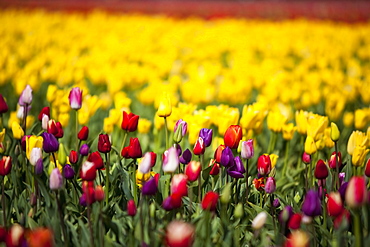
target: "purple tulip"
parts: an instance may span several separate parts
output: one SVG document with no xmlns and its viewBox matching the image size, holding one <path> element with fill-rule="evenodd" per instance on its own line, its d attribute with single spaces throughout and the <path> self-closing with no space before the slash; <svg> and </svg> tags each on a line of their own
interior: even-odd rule
<svg viewBox="0 0 370 247">
<path fill-rule="evenodd" d="M 248 141 L 243 141 L 241 147 L 241 157 L 244 159 L 250 159 L 254 156 L 254 152 L 253 139 L 249 139 Z"/>
<path fill-rule="evenodd" d="M 286 224 L 289 220 L 293 214 L 293 208 L 289 205 L 288 205 L 283 208 L 283 209 L 280 213 L 278 219 L 279 217 L 279 222 L 282 224 Z"/>
<path fill-rule="evenodd" d="M 280 202 L 278 198 L 275 198 L 273 202 L 273 207 L 278 208 L 280 206 Z"/>
<path fill-rule="evenodd" d="M 188 164 L 191 161 L 192 157 L 192 152 L 188 149 L 186 149 L 179 158 L 180 163 L 184 164 Z"/>
<path fill-rule="evenodd" d="M 43 134 L 42 132 L 43 142 L 43 148 L 46 153 L 48 153 L 57 152 L 59 148 L 59 143 L 55 136 L 46 132 L 44 132 Z"/>
<path fill-rule="evenodd" d="M 70 179 L 74 178 L 75 172 L 73 168 L 73 167 L 68 164 L 66 164 L 63 168 L 63 174 L 66 179 Z"/>
<path fill-rule="evenodd" d="M 79 204 L 84 207 L 88 206 L 87 205 L 86 194 L 84 193 L 80 196 L 79 200 Z"/>
<path fill-rule="evenodd" d="M 32 94 L 32 89 L 28 84 L 25 89 L 22 92 L 19 98 L 18 104 L 21 106 L 23 106 L 30 105 L 32 102 L 33 97 Z"/>
<path fill-rule="evenodd" d="M 341 196 L 342 201 L 345 201 L 345 196 L 348 185 L 348 182 L 343 182 L 339 189 L 338 190 Z"/>
<path fill-rule="evenodd" d="M 310 190 L 306 193 L 304 201 L 302 205 L 302 212 L 306 215 L 312 217 L 318 216 L 322 214 L 321 202 L 319 196 L 317 192 L 313 190 Z"/>
<path fill-rule="evenodd" d="M 146 182 L 144 184 L 142 188 L 142 195 L 155 195 L 157 193 L 158 187 L 156 179 L 153 177 Z"/>
<path fill-rule="evenodd" d="M 238 155 L 237 157 L 234 158 L 234 165 L 230 167 L 229 168 L 227 171 L 230 176 L 234 178 L 244 178 L 245 169 L 241 159 Z"/>
<path fill-rule="evenodd" d="M 268 177 L 266 181 L 265 188 L 265 192 L 269 194 L 274 193 L 276 189 L 276 183 L 274 178 L 272 177 Z"/>
<path fill-rule="evenodd" d="M 227 147 L 222 151 L 220 164 L 224 166 L 225 167 L 229 167 L 233 166 L 234 161 L 234 157 L 232 151 L 229 147 Z"/>
<path fill-rule="evenodd" d="M 43 165 L 43 159 L 41 158 L 36 162 L 35 167 L 35 174 L 37 175 L 41 175 L 43 171 L 44 166 Z"/>
<path fill-rule="evenodd" d="M 51 173 L 50 177 L 49 186 L 51 190 L 57 190 L 61 188 L 63 184 L 63 178 L 58 168 L 54 168 Z"/>
<path fill-rule="evenodd" d="M 175 144 L 176 152 L 177 150 L 177 154 L 179 157 L 182 153 L 182 149 L 180 145 L 179 144 Z"/>
<path fill-rule="evenodd" d="M 79 87 L 74 87 L 76 88 L 72 88 L 69 95 L 69 101 L 71 109 L 75 110 L 79 110 L 81 108 L 82 104 L 82 92 Z"/>
<path fill-rule="evenodd" d="M 181 119 L 179 119 L 176 123 L 174 129 L 174 140 L 176 143 L 180 143 L 182 139 L 186 134 L 187 130 L 187 122 L 186 122 Z"/>
<path fill-rule="evenodd" d="M 87 144 L 83 144 L 80 148 L 79 153 L 81 154 L 79 155 L 86 156 L 89 154 L 89 146 Z"/>
<path fill-rule="evenodd" d="M 210 146 L 212 141 L 213 131 L 212 129 L 203 128 L 200 130 L 199 137 L 201 137 L 202 138 L 204 142 L 204 146 L 207 147 L 209 147 Z"/>
</svg>

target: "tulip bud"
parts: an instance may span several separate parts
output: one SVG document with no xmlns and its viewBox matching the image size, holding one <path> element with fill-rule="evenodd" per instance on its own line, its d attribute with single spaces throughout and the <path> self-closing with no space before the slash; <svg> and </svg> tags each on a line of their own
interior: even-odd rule
<svg viewBox="0 0 370 247">
<path fill-rule="evenodd" d="M 199 137 L 201 137 L 202 138 L 204 142 L 204 146 L 207 147 L 209 147 L 210 146 L 212 141 L 213 131 L 212 129 L 203 128 L 200 130 Z"/>
<path fill-rule="evenodd" d="M 76 164 L 78 161 L 78 153 L 76 151 L 72 150 L 71 151 L 69 155 L 69 162 L 72 164 Z"/>
<path fill-rule="evenodd" d="M 42 132 L 43 142 L 43 148 L 46 153 L 48 153 L 57 152 L 59 148 L 59 143 L 55 136 L 46 132 L 44 132 L 43 134 Z"/>
<path fill-rule="evenodd" d="M 227 183 L 223 189 L 220 198 L 221 203 L 226 204 L 228 204 L 230 202 L 231 198 L 231 188 L 232 184 L 231 183 Z"/>
<path fill-rule="evenodd" d="M 226 146 L 232 148 L 230 149 L 235 149 L 238 147 L 239 143 L 242 138 L 242 128 L 238 125 L 231 125 L 226 131 L 224 135 L 224 142 Z"/>
<path fill-rule="evenodd" d="M 42 124 L 42 129 L 46 131 L 47 131 L 49 120 L 50 122 L 50 117 L 47 115 L 43 115 L 42 119 L 41 122 L 42 120 L 41 126 Z"/>
<path fill-rule="evenodd" d="M 353 209 L 358 208 L 359 208 L 365 204 L 367 199 L 367 195 L 366 182 L 364 177 L 356 176 L 355 176 L 350 179 L 348 186 L 345 193 L 345 201 L 348 206 Z"/>
<path fill-rule="evenodd" d="M 96 169 L 103 169 L 104 167 L 104 162 L 99 152 L 97 151 L 96 151 L 92 153 L 88 156 L 87 161 L 95 163 L 94 164 Z"/>
<path fill-rule="evenodd" d="M 280 206 L 280 202 L 278 198 L 275 198 L 273 202 L 273 207 L 278 208 Z"/>
<path fill-rule="evenodd" d="M 157 111 L 157 115 L 160 117 L 167 117 L 171 115 L 172 111 L 172 107 L 170 98 L 167 92 L 163 92 L 160 99 L 159 104 L 158 110 Z"/>
<path fill-rule="evenodd" d="M 122 121 L 121 126 L 122 129 L 128 132 L 132 132 L 136 131 L 138 126 L 139 116 L 132 113 L 129 113 L 129 114 L 125 111 L 123 111 L 123 117 Z"/>
<path fill-rule="evenodd" d="M 137 138 L 130 138 L 130 141 L 128 151 L 128 155 L 129 157 L 134 159 L 141 158 L 142 156 L 142 151 L 139 139 Z"/>
<path fill-rule="evenodd" d="M 331 192 L 328 196 L 327 206 L 327 210 L 329 215 L 335 217 L 339 216 L 344 208 L 343 205 L 341 197 L 339 192 Z"/>
<path fill-rule="evenodd" d="M 139 164 L 138 168 L 141 173 L 145 174 L 149 172 L 152 166 L 151 165 L 151 154 L 147 152 L 141 160 Z"/>
<path fill-rule="evenodd" d="M 173 139 L 175 143 L 180 143 L 185 135 L 187 131 L 187 123 L 181 119 L 179 119 L 176 123 L 174 129 L 174 135 Z"/>
<path fill-rule="evenodd" d="M 337 163 L 338 163 L 338 167 L 341 168 L 342 164 L 341 152 L 338 152 L 337 156 L 336 153 L 336 152 L 334 151 L 331 156 L 329 162 L 329 167 L 332 169 L 336 169 L 336 163 Z M 337 157 L 337 162 L 336 161 L 335 158 Z"/>
<path fill-rule="evenodd" d="M 40 159 L 36 162 L 35 167 L 35 174 L 37 175 L 41 175 L 43 171 L 44 167 L 43 165 L 43 161 L 44 160 Z"/>
<path fill-rule="evenodd" d="M 234 213 L 234 217 L 238 219 L 242 218 L 244 214 L 244 210 L 243 205 L 242 203 L 238 203 L 235 208 Z"/>
<path fill-rule="evenodd" d="M 82 180 L 91 181 L 95 180 L 96 176 L 96 168 L 94 164 L 94 163 L 87 161 L 86 160 L 83 164 L 81 169 L 80 176 Z"/>
<path fill-rule="evenodd" d="M 95 187 L 95 200 L 99 202 L 103 201 L 105 197 L 104 189 L 103 189 L 101 185 L 99 185 Z"/>
<path fill-rule="evenodd" d="M 98 144 L 98 148 L 99 152 L 104 153 L 109 153 L 111 150 L 111 144 L 109 138 L 110 137 L 106 134 L 100 134 L 99 137 Z"/>
<path fill-rule="evenodd" d="M 253 220 L 252 223 L 252 227 L 254 230 L 258 230 L 262 228 L 264 225 L 267 219 L 267 215 L 268 216 L 266 212 L 264 211 L 260 212 Z"/>
<path fill-rule="evenodd" d="M 203 199 L 201 204 L 203 209 L 203 210 L 207 210 L 214 211 L 216 209 L 217 203 L 219 196 L 216 192 L 210 191 L 206 193 Z"/>
<path fill-rule="evenodd" d="M 286 240 L 284 247 L 309 247 L 310 245 L 310 239 L 309 235 L 305 232 L 301 230 L 295 230 L 297 231 L 292 231 L 291 233 Z"/>
<path fill-rule="evenodd" d="M 2 94 L 0 94 L 0 114 L 6 113 L 8 110 L 8 106 Z"/>
<path fill-rule="evenodd" d="M 289 204 L 287 207 L 286 205 L 280 213 L 279 216 L 279 221 L 283 224 L 284 224 L 291 218 L 293 214 L 293 210 L 291 206 Z"/>
<path fill-rule="evenodd" d="M 63 168 L 63 172 L 64 178 L 69 179 L 70 179 L 74 178 L 75 172 L 73 168 L 68 164 L 66 164 Z"/>
<path fill-rule="evenodd" d="M 328 169 L 325 163 L 321 158 L 317 163 L 315 169 L 314 174 L 317 179 L 326 179 L 328 176 Z"/>
<path fill-rule="evenodd" d="M 147 195 L 147 196 L 151 195 L 155 195 L 157 193 L 158 187 L 158 181 L 154 178 L 156 177 L 152 177 L 146 182 L 144 184 L 142 188 L 142 195 Z"/>
<path fill-rule="evenodd" d="M 74 87 L 76 88 L 72 88 L 69 94 L 69 102 L 71 109 L 75 110 L 79 110 L 82 106 L 82 90 L 78 87 Z"/>
<path fill-rule="evenodd" d="M 162 169 L 163 167 L 163 172 L 167 172 L 171 173 L 175 172 L 179 165 L 179 160 L 176 148 L 172 147 L 167 150 L 166 150 L 164 155 L 163 164 Z"/>
<path fill-rule="evenodd" d="M 58 168 L 54 168 L 51 173 L 50 177 L 50 181 L 49 186 L 51 190 L 58 190 L 62 187 L 63 183 L 63 178 Z"/>
<path fill-rule="evenodd" d="M 212 167 L 209 174 L 213 176 L 215 176 L 219 174 L 220 170 L 220 166 L 219 164 L 214 161 L 216 160 L 211 159 L 210 162 L 209 166 L 213 166 Z"/>
<path fill-rule="evenodd" d="M 289 218 L 288 224 L 288 228 L 295 230 L 300 228 L 301 221 L 302 219 L 302 215 L 297 213 L 295 215 L 294 213 L 290 219 Z"/>
<path fill-rule="evenodd" d="M 368 177 L 370 177 L 370 158 L 369 158 L 366 163 L 365 170 L 365 175 Z"/>
<path fill-rule="evenodd" d="M 89 153 L 89 146 L 87 144 L 83 144 L 80 148 L 79 152 L 81 156 L 87 156 Z"/>
<path fill-rule="evenodd" d="M 234 156 L 232 150 L 228 147 L 227 147 L 223 150 L 222 150 L 220 162 L 219 163 L 225 167 L 230 167 L 234 165 Z"/>
<path fill-rule="evenodd" d="M 194 150 L 193 148 L 194 155 L 203 155 L 205 151 L 205 148 L 203 139 L 200 137 L 199 136 L 194 146 Z"/>
<path fill-rule="evenodd" d="M 156 163 L 157 155 L 157 154 L 153 152 L 149 152 L 151 158 L 151 162 L 150 163 L 151 167 L 154 167 Z"/>
<path fill-rule="evenodd" d="M 36 164 L 39 159 L 42 159 L 42 152 L 41 148 L 35 147 L 33 148 L 32 149 L 30 154 L 30 158 L 29 160 L 31 164 L 31 165 L 35 166 Z"/>
<path fill-rule="evenodd" d="M 308 164 L 312 163 L 311 162 L 311 155 L 310 155 L 305 152 L 304 152 L 302 156 L 302 159 L 303 163 Z"/>
<path fill-rule="evenodd" d="M 338 141 L 340 136 L 340 132 L 337 125 L 333 122 L 331 122 L 331 128 L 330 137 L 333 142 L 337 142 Z"/>
<path fill-rule="evenodd" d="M 187 180 L 187 176 L 183 174 L 176 174 L 172 177 L 170 189 L 171 189 L 171 194 L 178 194 L 181 196 L 186 196 L 188 195 Z"/>
<path fill-rule="evenodd" d="M 38 120 L 41 121 L 42 121 L 44 115 L 48 116 L 49 118 L 50 116 L 50 107 L 43 107 L 38 116 Z"/>
<path fill-rule="evenodd" d="M 275 180 L 273 177 L 268 177 L 266 181 L 265 188 L 265 192 L 269 194 L 274 193 L 276 189 L 276 185 Z"/>
<path fill-rule="evenodd" d="M 241 144 L 241 157 L 244 159 L 251 159 L 254 155 L 253 139 L 249 139 L 248 141 L 242 141 Z"/>
<path fill-rule="evenodd" d="M 244 166 L 240 157 L 238 156 L 234 158 L 233 166 L 230 166 L 227 170 L 227 172 L 231 177 L 239 179 L 242 178 L 244 178 L 244 173 L 246 172 Z"/>
<path fill-rule="evenodd" d="M 321 215 L 322 211 L 321 206 L 321 202 L 319 196 L 317 192 L 313 190 L 309 190 L 306 194 L 302 205 L 302 212 L 306 215 L 311 217 L 315 217 L 316 216 Z"/>
<path fill-rule="evenodd" d="M 5 240 L 6 246 L 12 246 L 10 247 L 17 246 L 23 246 L 22 244 L 26 243 L 26 241 L 24 235 L 25 230 L 24 229 L 21 225 L 17 224 L 13 224 L 9 230 Z"/>
<path fill-rule="evenodd" d="M 137 211 L 136 204 L 135 206 L 135 201 L 131 199 L 131 201 L 130 199 L 127 203 L 127 211 L 128 215 L 133 217 L 134 216 L 136 215 Z"/>
<path fill-rule="evenodd" d="M 307 136 L 305 143 L 304 149 L 307 154 L 311 155 L 315 153 L 316 153 L 317 149 L 316 144 L 313 137 L 309 136 Z"/>
<path fill-rule="evenodd" d="M 13 136 L 14 138 L 19 140 L 24 136 L 24 132 L 22 128 L 19 124 L 18 122 L 14 121 L 12 124 L 12 130 Z"/>
<path fill-rule="evenodd" d="M 21 107 L 22 106 L 30 105 L 32 102 L 33 97 L 32 96 L 32 89 L 28 84 L 25 89 L 22 92 L 19 99 L 18 103 Z"/>
<path fill-rule="evenodd" d="M 219 146 L 218 146 L 214 154 L 214 156 L 215 162 L 220 163 L 221 163 L 221 159 L 223 150 L 227 147 L 225 145 L 221 145 Z"/>
<path fill-rule="evenodd" d="M 89 132 L 89 128 L 87 126 L 83 126 L 80 131 L 79 131 L 77 136 L 80 141 L 86 141 L 88 138 Z"/>
<path fill-rule="evenodd" d="M 165 238 L 166 244 L 169 247 L 190 247 L 193 245 L 195 233 L 195 227 L 189 223 L 187 223 L 180 221 L 176 220 L 169 223 L 166 229 L 166 234 Z"/>
<path fill-rule="evenodd" d="M 192 182 L 196 181 L 197 180 L 199 176 L 201 171 L 201 167 L 200 162 L 195 161 L 191 161 L 185 168 L 185 173 L 187 176 L 189 181 Z"/>
<path fill-rule="evenodd" d="M 265 176 L 269 174 L 271 170 L 271 160 L 269 155 L 261 155 L 258 159 L 257 164 L 257 168 L 258 172 L 261 176 Z"/>
<path fill-rule="evenodd" d="M 5 176 L 9 174 L 11 170 L 12 164 L 12 160 L 10 156 L 3 156 L 1 160 L 0 158 L 0 174 L 1 176 Z"/>
</svg>

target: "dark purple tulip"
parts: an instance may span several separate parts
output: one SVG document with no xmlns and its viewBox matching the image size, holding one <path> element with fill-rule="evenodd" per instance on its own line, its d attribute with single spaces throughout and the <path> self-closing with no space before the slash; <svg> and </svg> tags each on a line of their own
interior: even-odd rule
<svg viewBox="0 0 370 247">
<path fill-rule="evenodd" d="M 283 209 L 280 213 L 278 219 L 279 217 L 279 221 L 282 225 L 283 224 L 287 223 L 289 219 L 290 219 L 293 214 L 293 208 L 289 205 L 288 205 L 283 208 Z"/>
<path fill-rule="evenodd" d="M 79 155 L 86 156 L 89 154 L 89 146 L 87 144 L 83 144 L 80 148 L 79 153 L 81 154 Z"/>
<path fill-rule="evenodd" d="M 183 155 L 179 157 L 179 161 L 183 164 L 187 164 L 191 161 L 192 157 L 192 154 L 190 150 L 188 149 L 187 149 L 181 154 Z"/>
<path fill-rule="evenodd" d="M 229 147 L 227 147 L 222 151 L 220 164 L 224 166 L 224 167 L 228 167 L 233 166 L 234 161 L 234 157 L 232 151 Z"/>
<path fill-rule="evenodd" d="M 273 207 L 278 208 L 280 206 L 280 202 L 278 198 L 275 198 L 273 202 Z"/>
<path fill-rule="evenodd" d="M 203 128 L 200 130 L 199 137 L 201 137 L 202 138 L 204 142 L 204 146 L 207 147 L 211 145 L 212 140 L 213 130 L 211 129 Z"/>
<path fill-rule="evenodd" d="M 245 169 L 241 159 L 238 155 L 237 157 L 234 158 L 234 165 L 230 167 L 229 168 L 227 171 L 230 176 L 234 178 L 244 178 Z"/>
<path fill-rule="evenodd" d="M 44 132 L 43 134 L 42 132 L 43 142 L 43 148 L 46 153 L 48 153 L 57 152 L 59 148 L 59 143 L 55 136 L 46 132 Z"/>
<path fill-rule="evenodd" d="M 311 217 L 314 217 L 322 214 L 321 202 L 319 196 L 317 192 L 313 190 L 310 190 L 306 193 L 304 201 L 302 205 L 302 209 L 301 209 L 304 214 Z"/>
<path fill-rule="evenodd" d="M 146 182 L 144 184 L 142 188 L 142 195 L 155 195 L 157 193 L 158 187 L 156 179 L 153 177 Z"/>
<path fill-rule="evenodd" d="M 342 201 L 345 201 L 345 196 L 348 184 L 348 182 L 343 182 L 338 191 L 339 191 L 339 192 L 341 196 Z"/>
<path fill-rule="evenodd" d="M 180 145 L 179 144 L 175 144 L 175 147 L 178 155 L 179 157 L 182 153 L 182 150 Z"/>
<path fill-rule="evenodd" d="M 40 160 L 39 158 L 35 165 L 35 174 L 37 175 L 41 175 L 43 171 L 44 166 L 43 165 L 43 161 L 40 157 Z"/>
<path fill-rule="evenodd" d="M 80 197 L 79 200 L 79 204 L 84 207 L 86 207 L 87 206 L 86 195 L 84 192 Z"/>
<path fill-rule="evenodd" d="M 171 211 L 173 209 L 172 200 L 171 196 L 169 196 L 163 200 L 162 204 L 162 208 L 166 210 L 167 211 Z"/>
<path fill-rule="evenodd" d="M 63 169 L 63 174 L 66 179 L 70 179 L 74 178 L 75 172 L 73 168 L 68 164 L 66 164 Z"/>
</svg>

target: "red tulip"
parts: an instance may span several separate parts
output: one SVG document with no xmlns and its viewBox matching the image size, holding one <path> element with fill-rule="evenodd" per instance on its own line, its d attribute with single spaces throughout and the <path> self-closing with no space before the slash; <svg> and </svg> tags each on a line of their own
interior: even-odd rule
<svg viewBox="0 0 370 247">
<path fill-rule="evenodd" d="M 137 210 L 134 200 L 133 201 L 132 199 L 128 201 L 127 204 L 127 212 L 129 216 L 135 216 L 137 212 Z"/>
<path fill-rule="evenodd" d="M 241 141 L 242 137 L 242 128 L 238 125 L 230 125 L 228 129 L 226 131 L 224 135 L 224 141 L 225 145 L 232 149 L 234 149 L 238 148 L 239 142 Z"/>
<path fill-rule="evenodd" d="M 216 150 L 214 156 L 215 161 L 220 164 L 221 163 L 222 153 L 222 151 L 227 147 L 224 145 L 220 145 Z"/>
<path fill-rule="evenodd" d="M 339 216 L 342 212 L 344 208 L 343 205 L 340 193 L 338 192 L 331 192 L 328 196 L 327 207 L 327 211 L 329 215 L 335 217 Z"/>
<path fill-rule="evenodd" d="M 269 174 L 271 170 L 271 160 L 269 155 L 260 155 L 257 162 L 257 169 L 259 174 L 263 176 L 265 176 Z"/>
<path fill-rule="evenodd" d="M 350 221 L 350 214 L 348 210 L 344 209 L 343 209 L 341 213 L 342 214 L 340 214 L 336 217 L 334 217 L 334 222 L 333 220 L 334 226 L 334 228 L 337 229 L 345 222 L 343 221 L 347 222 L 344 224 L 348 226 Z"/>
<path fill-rule="evenodd" d="M 80 176 L 82 180 L 91 181 L 95 180 L 96 176 L 96 171 L 97 171 L 94 163 L 93 162 L 85 161 L 82 166 L 80 174 Z"/>
<path fill-rule="evenodd" d="M 72 164 L 76 164 L 78 161 L 78 153 L 76 152 L 77 151 L 71 150 L 69 156 L 69 162 Z"/>
<path fill-rule="evenodd" d="M 178 194 L 181 196 L 186 196 L 188 195 L 187 180 L 187 176 L 183 174 L 175 174 L 172 179 L 170 188 L 171 190 L 171 194 L 177 193 Z"/>
<path fill-rule="evenodd" d="M 37 229 L 31 230 L 26 233 L 28 245 L 30 247 L 50 247 L 54 246 L 54 241 L 53 234 L 52 230 L 48 229 L 49 228 L 38 227 Z"/>
<path fill-rule="evenodd" d="M 151 157 L 151 167 L 154 167 L 156 163 L 157 155 L 157 154 L 153 152 L 149 152 Z"/>
<path fill-rule="evenodd" d="M 87 126 L 83 126 L 79 132 L 78 135 L 78 139 L 82 141 L 86 141 L 88 138 L 89 132 L 89 128 Z"/>
<path fill-rule="evenodd" d="M 201 204 L 203 209 L 206 210 L 214 211 L 216 209 L 217 203 L 219 197 L 218 193 L 211 191 L 209 191 L 204 197 Z"/>
<path fill-rule="evenodd" d="M 55 120 L 49 120 L 47 130 L 48 133 L 53 135 L 57 138 L 62 138 L 64 134 L 64 132 L 62 126 L 60 122 L 55 122 Z"/>
<path fill-rule="evenodd" d="M 134 159 L 143 157 L 142 156 L 142 151 L 140 143 L 138 138 L 130 138 L 130 140 L 128 152 L 129 157 Z"/>
<path fill-rule="evenodd" d="M 295 230 L 300 228 L 301 221 L 302 219 L 302 215 L 297 213 L 295 214 L 293 214 L 290 218 L 288 222 L 288 228 Z"/>
<path fill-rule="evenodd" d="M 365 175 L 368 177 L 370 177 L 370 158 L 369 158 L 366 163 L 365 170 Z"/>
<path fill-rule="evenodd" d="M 3 156 L 1 160 L 0 161 L 0 175 L 3 176 L 8 175 L 10 173 L 12 166 L 12 160 L 10 156 Z"/>
<path fill-rule="evenodd" d="M 194 147 L 193 151 L 194 155 L 203 155 L 205 151 L 205 148 L 203 138 L 199 137 L 198 138 L 194 146 Z"/>
<path fill-rule="evenodd" d="M 8 110 L 8 106 L 2 94 L 0 94 L 0 114 L 6 113 Z"/>
<path fill-rule="evenodd" d="M 166 229 L 166 234 L 165 238 L 166 244 L 169 247 L 191 247 L 193 244 L 195 233 L 195 227 L 189 223 L 184 222 L 176 220 L 168 224 L 167 228 Z"/>
<path fill-rule="evenodd" d="M 210 175 L 214 176 L 218 175 L 220 171 L 220 167 L 219 163 L 216 163 L 215 160 L 212 159 L 210 162 L 209 166 L 213 166 L 212 167 L 210 171 Z"/>
<path fill-rule="evenodd" d="M 311 162 L 311 155 L 310 155 L 305 152 L 302 154 L 302 161 L 306 164 L 310 164 Z"/>
<path fill-rule="evenodd" d="M 137 130 L 138 123 L 139 117 L 139 116 L 132 113 L 127 114 L 127 112 L 125 111 L 123 111 L 123 118 L 121 126 L 122 129 L 128 132 L 133 132 Z"/>
<path fill-rule="evenodd" d="M 162 205 L 163 209 L 166 209 L 164 210 L 169 211 L 175 209 L 180 208 L 182 203 L 182 196 L 178 193 L 173 193 L 165 199 L 163 200 Z"/>
<path fill-rule="evenodd" d="M 185 173 L 187 176 L 189 181 L 192 182 L 196 181 L 197 180 L 199 176 L 201 171 L 201 167 L 200 162 L 195 161 L 191 161 L 185 168 Z"/>
<path fill-rule="evenodd" d="M 345 195 L 345 201 L 347 205 L 351 208 L 359 208 L 365 204 L 367 199 L 367 195 L 366 182 L 364 177 L 360 176 L 355 176 L 350 179 Z"/>
<path fill-rule="evenodd" d="M 111 150 L 111 144 L 109 138 L 110 137 L 106 134 L 100 134 L 99 137 L 98 144 L 98 148 L 99 152 L 104 153 L 109 153 Z"/>
<path fill-rule="evenodd" d="M 327 167 L 325 163 L 321 158 L 317 163 L 315 169 L 314 174 L 317 179 L 326 179 L 328 176 L 328 172 L 329 172 Z"/>
<path fill-rule="evenodd" d="M 38 120 L 41 121 L 42 121 L 44 115 L 47 115 L 50 119 L 50 107 L 43 107 L 38 116 Z"/>
<path fill-rule="evenodd" d="M 336 162 L 335 158 L 336 156 L 336 152 L 334 151 L 331 156 L 329 162 L 329 167 L 332 169 L 336 169 Z M 342 152 L 338 152 L 337 157 L 337 161 L 339 169 L 340 168 L 342 164 L 341 153 Z"/>
<path fill-rule="evenodd" d="M 99 185 L 95 187 L 94 194 L 96 201 L 100 201 L 99 202 L 104 200 L 105 196 L 104 190 L 101 185 Z"/>
</svg>

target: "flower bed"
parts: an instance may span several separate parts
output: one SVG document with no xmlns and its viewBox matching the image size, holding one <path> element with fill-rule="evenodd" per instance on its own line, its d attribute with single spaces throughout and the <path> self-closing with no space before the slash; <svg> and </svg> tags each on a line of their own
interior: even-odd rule
<svg viewBox="0 0 370 247">
<path fill-rule="evenodd" d="M 277 22 L 236 19 L 203 20 L 196 18 L 179 19 L 162 16 L 126 15 L 110 15 L 100 12 L 87 14 L 35 11 L 3 10 L 0 15 L 0 81 L 0 136 L 1 214 L 0 240 L 12 247 L 27 243 L 31 246 L 72 245 L 186 246 L 195 245 L 261 246 L 278 245 L 295 246 L 347 244 L 361 246 L 369 237 L 369 188 L 370 162 L 367 158 L 370 144 L 370 104 L 369 89 L 370 25 L 294 20 Z"/>
</svg>

